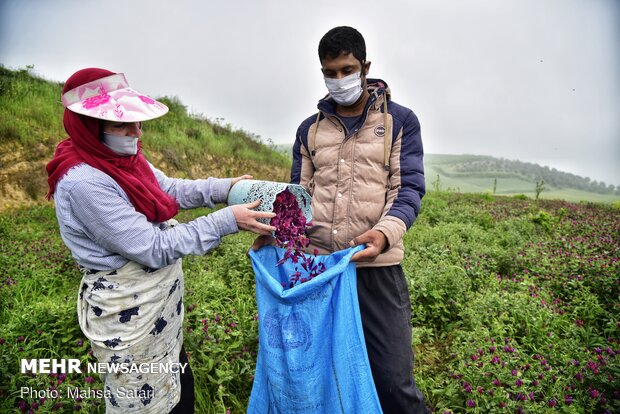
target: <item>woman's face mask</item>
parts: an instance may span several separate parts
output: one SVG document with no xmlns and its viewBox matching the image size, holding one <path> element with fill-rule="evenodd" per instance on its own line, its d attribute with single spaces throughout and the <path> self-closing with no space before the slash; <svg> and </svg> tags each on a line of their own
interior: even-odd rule
<svg viewBox="0 0 620 414">
<path fill-rule="evenodd" d="M 125 156 L 131 156 L 137 154 L 138 146 L 138 142 L 139 138 L 130 136 L 121 136 L 103 133 L 102 140 L 103 144 L 105 145 L 118 155 Z"/>
<path fill-rule="evenodd" d="M 101 138 L 102 143 L 105 145 L 118 155 L 125 156 L 137 155 L 139 137 L 143 134 L 141 132 L 142 122 L 115 123 L 111 122 L 105 122 L 103 126 L 103 130 Z"/>
<path fill-rule="evenodd" d="M 330 95 L 337 104 L 344 106 L 351 106 L 358 100 L 362 93 L 362 85 L 361 72 L 357 72 L 342 78 L 336 79 L 324 77 L 325 83 Z"/>
</svg>

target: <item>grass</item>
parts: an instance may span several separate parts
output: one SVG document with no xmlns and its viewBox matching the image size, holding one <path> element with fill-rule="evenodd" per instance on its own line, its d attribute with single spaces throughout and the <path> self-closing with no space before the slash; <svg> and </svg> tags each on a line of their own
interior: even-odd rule
<svg viewBox="0 0 620 414">
<path fill-rule="evenodd" d="M 144 123 L 143 148 L 147 159 L 171 176 L 186 178 L 232 177 L 250 173 L 258 179 L 288 181 L 291 161 L 286 155 L 274 151 L 252 134 L 202 117 L 189 114 L 178 98 L 170 97 L 159 97 L 161 101 L 169 106 L 170 112 L 164 116 Z M 45 80 L 34 75 L 32 66 L 15 71 L 0 66 L 0 147 L 4 155 L 0 155 L 0 193 L 6 201 L 0 209 L 41 202 L 47 191 L 47 179 L 44 166 L 52 158 L 56 145 L 67 136 L 62 123 L 64 109 L 60 102 L 62 84 Z"/>
<path fill-rule="evenodd" d="M 617 412 L 620 408 L 620 360 L 620 310 L 617 305 L 620 291 L 620 209 L 606 205 L 469 194 L 431 192 L 425 197 L 420 217 L 404 239 L 407 251 L 403 264 L 408 280 L 412 303 L 413 346 L 416 352 L 416 380 L 427 400 L 438 413 L 548 412 L 591 413 Z M 81 275 L 59 236 L 53 208 L 49 205 L 26 208 L 0 214 L 0 264 L 4 271 L 0 294 L 0 412 L 19 411 L 19 407 L 38 405 L 37 412 L 72 412 L 103 413 L 101 400 L 40 399 L 20 396 L 20 387 L 61 390 L 88 385 L 85 374 L 27 376 L 19 373 L 19 358 L 76 358 L 90 362 L 89 346 L 77 324 L 75 301 Z M 196 379 L 196 405 L 198 413 L 246 412 L 257 352 L 258 326 L 252 269 L 245 254 L 254 237 L 246 232 L 226 237 L 221 246 L 203 257 L 185 258 L 186 290 L 185 344 Z M 201 209 L 181 212 L 179 221 L 186 221 L 210 211 Z M 92 388 L 103 386 L 98 378 L 93 378 Z"/>
</svg>

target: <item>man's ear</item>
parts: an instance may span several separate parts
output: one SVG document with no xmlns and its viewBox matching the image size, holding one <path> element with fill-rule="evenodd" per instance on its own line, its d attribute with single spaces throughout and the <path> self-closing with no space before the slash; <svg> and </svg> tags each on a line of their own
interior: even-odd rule
<svg viewBox="0 0 620 414">
<path fill-rule="evenodd" d="M 371 64 L 371 63 L 372 62 L 368 61 L 364 63 L 364 75 L 368 75 Z"/>
</svg>

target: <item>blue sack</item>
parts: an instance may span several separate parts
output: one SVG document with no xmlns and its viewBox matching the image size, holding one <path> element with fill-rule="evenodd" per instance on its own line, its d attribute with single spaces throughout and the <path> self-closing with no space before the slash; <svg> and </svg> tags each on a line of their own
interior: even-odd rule
<svg viewBox="0 0 620 414">
<path fill-rule="evenodd" d="M 317 256 L 314 260 L 325 264 L 326 271 L 309 281 L 290 288 L 283 287 L 294 272 L 304 269 L 288 260 L 280 265 L 275 265 L 283 257 L 285 250 L 272 246 L 266 246 L 257 251 L 249 251 L 255 273 L 257 302 L 259 318 L 259 348 L 254 381 L 247 412 L 252 414 L 279 413 L 360 413 L 369 414 L 382 413 L 371 372 L 362 327 L 357 292 L 356 267 L 350 260 L 353 254 L 364 248 L 359 246 L 324 256 Z"/>
</svg>

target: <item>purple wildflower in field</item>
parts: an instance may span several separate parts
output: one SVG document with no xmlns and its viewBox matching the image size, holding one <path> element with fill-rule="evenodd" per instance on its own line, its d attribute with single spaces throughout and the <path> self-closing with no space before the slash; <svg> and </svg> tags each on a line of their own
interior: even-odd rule
<svg viewBox="0 0 620 414">
<path fill-rule="evenodd" d="M 573 397 L 567 394 L 564 397 L 564 403 L 567 405 L 571 405 L 573 402 Z"/>
<path fill-rule="evenodd" d="M 476 402 L 474 400 L 470 399 L 467 402 L 467 407 L 472 408 L 476 407 Z"/>
</svg>

